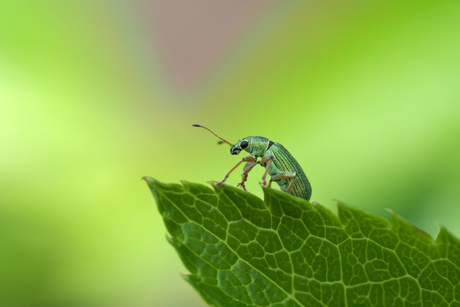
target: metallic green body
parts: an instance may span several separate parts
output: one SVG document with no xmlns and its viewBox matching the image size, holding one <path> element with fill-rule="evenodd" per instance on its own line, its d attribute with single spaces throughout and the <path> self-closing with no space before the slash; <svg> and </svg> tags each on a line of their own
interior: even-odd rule
<svg viewBox="0 0 460 307">
<path fill-rule="evenodd" d="M 308 179 L 299 164 L 291 154 L 279 143 L 270 141 L 268 138 L 257 136 L 250 136 L 240 140 L 230 148 L 231 155 L 238 155 L 243 150 L 247 151 L 255 159 L 260 158 L 262 159 L 268 156 L 272 156 L 273 158 L 268 174 L 272 178 L 277 175 L 284 172 L 295 172 L 296 174 L 290 193 L 295 196 L 308 200 L 310 200 L 312 189 Z M 286 192 L 290 183 L 292 178 L 275 180 L 282 191 Z M 268 163 L 262 164 L 262 166 L 266 168 Z"/>
</svg>

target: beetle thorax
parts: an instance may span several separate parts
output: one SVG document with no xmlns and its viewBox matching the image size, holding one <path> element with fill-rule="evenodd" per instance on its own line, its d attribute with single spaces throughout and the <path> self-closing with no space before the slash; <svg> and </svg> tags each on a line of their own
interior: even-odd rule
<svg viewBox="0 0 460 307">
<path fill-rule="evenodd" d="M 249 145 L 247 149 L 246 150 L 254 157 L 263 157 L 265 152 L 268 147 L 269 143 L 269 139 L 265 138 L 266 137 L 255 136 L 251 136 L 246 139 L 250 139 Z"/>
</svg>

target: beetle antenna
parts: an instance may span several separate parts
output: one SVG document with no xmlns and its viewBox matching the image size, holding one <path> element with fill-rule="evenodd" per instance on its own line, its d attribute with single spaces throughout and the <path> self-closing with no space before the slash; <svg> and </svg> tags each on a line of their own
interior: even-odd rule
<svg viewBox="0 0 460 307">
<path fill-rule="evenodd" d="M 222 138 L 206 127 L 196 124 L 191 125 L 195 127 L 200 127 L 205 129 L 209 131 L 224 142 L 230 145 L 230 146 L 234 146 L 234 145 Z"/>
</svg>

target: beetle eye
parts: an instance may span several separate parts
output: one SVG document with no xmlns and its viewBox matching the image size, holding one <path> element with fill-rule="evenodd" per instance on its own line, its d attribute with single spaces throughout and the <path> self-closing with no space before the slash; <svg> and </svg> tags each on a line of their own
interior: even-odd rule
<svg viewBox="0 0 460 307">
<path fill-rule="evenodd" d="M 248 146 L 248 142 L 246 141 L 244 141 L 240 144 L 242 149 L 244 149 Z"/>
</svg>

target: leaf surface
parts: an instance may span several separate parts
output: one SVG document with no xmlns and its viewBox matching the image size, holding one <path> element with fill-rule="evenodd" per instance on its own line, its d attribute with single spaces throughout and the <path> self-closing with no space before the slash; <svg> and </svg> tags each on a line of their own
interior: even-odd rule
<svg viewBox="0 0 460 307">
<path fill-rule="evenodd" d="M 427 234 L 391 212 L 390 222 L 383 218 L 338 202 L 338 217 L 319 204 L 311 203 L 271 188 L 263 188 L 265 201 L 245 191 L 225 184 L 218 188 L 212 183 L 213 189 L 204 185 L 185 182 L 178 184 L 166 184 L 145 176 L 170 235 L 169 240 L 190 272 L 185 278 L 211 306 L 410 306 L 460 306 L 460 241 L 442 227 L 435 241 Z"/>
</svg>

